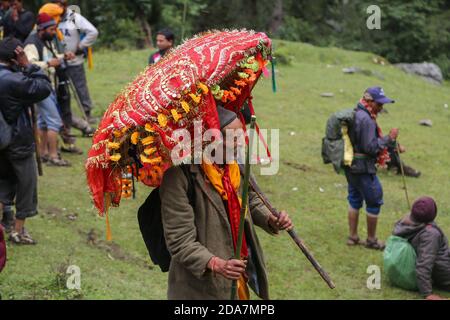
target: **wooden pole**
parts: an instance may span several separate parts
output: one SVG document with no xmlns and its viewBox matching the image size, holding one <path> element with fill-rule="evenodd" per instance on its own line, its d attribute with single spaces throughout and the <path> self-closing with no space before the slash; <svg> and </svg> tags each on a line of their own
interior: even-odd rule
<svg viewBox="0 0 450 320">
<path fill-rule="evenodd" d="M 35 154 L 38 172 L 38 174 L 41 178 L 43 175 L 43 170 L 41 156 L 39 147 L 42 142 L 40 141 L 40 137 L 38 131 L 37 122 L 36 105 L 31 106 L 31 114 L 33 125 L 33 132 L 35 140 Z"/>
<path fill-rule="evenodd" d="M 248 210 L 248 198 L 249 186 L 251 167 L 250 162 L 250 158 L 252 151 L 252 147 L 254 135 L 256 124 L 256 116 L 252 116 L 251 121 L 250 127 L 249 142 L 247 147 L 245 163 L 244 176 L 244 180 L 242 198 L 242 203 L 240 217 L 240 222 L 237 242 L 235 254 L 235 259 L 240 261 L 241 257 L 241 252 L 244 234 L 245 217 L 246 217 Z M 231 300 L 235 300 L 237 292 L 237 282 L 236 280 L 232 282 Z"/>
<path fill-rule="evenodd" d="M 409 196 L 406 181 L 404 169 L 403 163 L 401 159 L 400 152 L 400 146 L 398 142 L 396 142 L 396 146 L 398 158 L 400 165 L 402 176 L 403 183 L 404 187 L 407 204 L 409 210 L 411 210 L 411 203 L 409 199 Z"/>
</svg>

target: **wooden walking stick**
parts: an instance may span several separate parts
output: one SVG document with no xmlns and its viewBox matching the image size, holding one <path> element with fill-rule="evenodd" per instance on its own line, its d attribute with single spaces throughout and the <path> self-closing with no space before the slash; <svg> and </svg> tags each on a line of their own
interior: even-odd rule
<svg viewBox="0 0 450 320">
<path fill-rule="evenodd" d="M 238 234 L 238 238 L 235 251 L 235 259 L 240 261 L 241 257 L 241 252 L 244 234 L 245 217 L 246 217 L 248 210 L 248 195 L 249 189 L 250 171 L 250 157 L 252 150 L 253 138 L 256 125 L 256 116 L 252 116 L 251 120 L 249 137 L 249 141 L 246 152 L 245 164 L 244 173 L 244 179 L 242 199 L 242 204 L 241 208 L 239 230 Z M 235 300 L 237 292 L 237 282 L 235 279 L 232 284 L 231 296 L 231 300 Z"/>
<path fill-rule="evenodd" d="M 38 135 L 37 120 L 36 109 L 36 105 L 31 106 L 31 113 L 33 125 L 33 132 L 35 140 L 35 154 L 38 171 L 38 174 L 41 178 L 43 175 L 43 170 L 41 156 L 39 149 L 39 144 L 43 142 L 40 141 L 39 133 Z"/>
<path fill-rule="evenodd" d="M 397 140 L 396 145 L 397 153 L 400 165 L 401 172 L 402 174 L 402 178 L 404 186 L 406 199 L 407 203 L 408 209 L 411 210 L 411 204 L 409 198 L 408 190 L 407 187 L 406 180 L 403 163 L 401 159 L 400 152 L 400 146 Z"/>
</svg>

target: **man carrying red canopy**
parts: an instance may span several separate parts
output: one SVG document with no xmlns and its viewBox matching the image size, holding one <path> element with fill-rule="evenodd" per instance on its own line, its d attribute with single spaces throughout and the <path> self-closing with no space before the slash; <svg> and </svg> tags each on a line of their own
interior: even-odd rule
<svg viewBox="0 0 450 320">
<path fill-rule="evenodd" d="M 173 167 L 166 172 L 160 189 L 162 218 L 164 227 L 167 246 L 172 258 L 169 273 L 168 298 L 172 300 L 197 299 L 229 299 L 233 280 L 238 280 L 238 296 L 240 300 L 250 299 L 247 283 L 260 298 L 269 299 L 267 278 L 263 254 L 253 225 L 258 226 L 270 234 L 275 235 L 294 226 L 286 212 L 282 212 L 279 219 L 274 218 L 254 192 L 249 192 L 249 213 L 246 218 L 244 243 L 241 253 L 242 260 L 229 259 L 234 255 L 237 238 L 241 206 L 241 174 L 237 163 L 226 164 L 215 156 L 216 160 L 205 161 L 200 165 L 190 165 L 188 170 L 192 178 L 190 182 L 180 167 Z M 219 148 L 223 148 L 224 155 L 231 151 L 235 154 L 238 147 L 236 140 L 230 146 L 226 141 L 226 136 L 237 132 L 244 127 L 235 113 L 218 107 L 221 130 L 224 136 L 223 143 Z M 189 183 L 193 183 L 194 197 L 193 201 L 188 198 Z"/>
</svg>

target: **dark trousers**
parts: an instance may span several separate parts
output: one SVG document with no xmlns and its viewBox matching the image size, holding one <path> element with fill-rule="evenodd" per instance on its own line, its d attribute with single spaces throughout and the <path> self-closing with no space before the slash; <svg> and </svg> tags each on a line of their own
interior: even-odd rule
<svg viewBox="0 0 450 320">
<path fill-rule="evenodd" d="M 82 105 L 86 113 L 86 115 L 90 116 L 92 108 L 92 103 L 87 83 L 86 73 L 85 72 L 84 65 L 80 65 L 78 66 L 69 66 L 67 69 L 67 73 L 71 79 L 73 84 L 75 87 L 78 95 L 80 99 Z"/>
<path fill-rule="evenodd" d="M 37 170 L 36 161 L 34 155 L 19 160 L 15 159 L 13 160 L 9 159 L 7 152 L 2 152 L 0 155 L 0 202 L 6 205 L 16 205 L 16 219 L 23 220 L 37 215 Z"/>
<path fill-rule="evenodd" d="M 65 144 L 73 144 L 76 142 L 74 137 L 71 135 L 72 121 L 71 98 L 69 86 L 65 79 L 61 79 L 58 85 L 57 92 L 57 98 L 61 116 L 64 125 L 62 130 L 61 130 L 60 134 Z"/>
</svg>

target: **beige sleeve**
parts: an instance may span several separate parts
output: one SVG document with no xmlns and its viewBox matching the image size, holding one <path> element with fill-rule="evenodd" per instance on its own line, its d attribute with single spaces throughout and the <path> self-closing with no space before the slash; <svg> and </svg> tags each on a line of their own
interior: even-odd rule
<svg viewBox="0 0 450 320">
<path fill-rule="evenodd" d="M 30 63 L 38 66 L 45 71 L 49 70 L 48 69 L 48 66 L 46 62 L 40 60 L 38 51 L 35 45 L 31 44 L 29 44 L 25 46 L 24 51 Z"/>
</svg>

